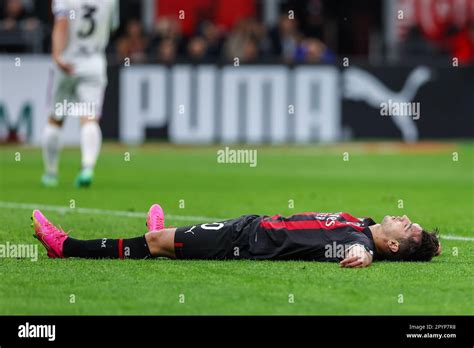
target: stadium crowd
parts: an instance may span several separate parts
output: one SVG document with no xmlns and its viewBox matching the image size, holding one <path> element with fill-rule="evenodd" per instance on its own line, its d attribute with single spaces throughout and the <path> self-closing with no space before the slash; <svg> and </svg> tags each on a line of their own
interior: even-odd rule
<svg viewBox="0 0 474 348">
<path fill-rule="evenodd" d="M 255 6 L 250 11 L 244 8 L 244 13 L 235 12 L 230 23 L 222 23 L 205 18 L 197 20 L 190 31 L 188 23 L 184 23 L 175 16 L 165 16 L 157 21 L 150 32 L 145 31 L 141 21 L 136 18 L 126 19 L 115 38 L 109 52 L 118 62 L 127 57 L 133 62 L 157 62 L 168 64 L 184 59 L 196 62 L 217 61 L 231 61 L 237 56 L 242 63 L 273 59 L 280 59 L 286 63 L 317 62 L 329 63 L 334 61 L 335 55 L 323 42 L 321 37 L 304 35 L 297 19 L 290 19 L 286 13 L 281 15 L 276 26 L 268 29 L 262 21 L 257 19 Z M 33 1 L 17 0 L 5 0 L 0 17 L 0 32 L 3 38 L 2 43 L 11 44 L 1 50 L 15 52 L 32 50 L 28 45 L 20 46 L 24 39 L 42 28 L 46 31 L 51 27 L 43 28 L 41 22 L 33 16 Z M 47 52 L 49 45 L 49 35 L 45 35 L 41 44 L 42 50 Z M 9 36 L 11 40 L 4 40 Z"/>
<path fill-rule="evenodd" d="M 342 0 L 337 3 L 326 0 L 279 0 L 279 16 L 274 25 L 265 24 L 262 13 L 263 1 L 253 0 L 160 0 L 153 26 L 145 28 L 141 17 L 143 13 L 136 9 L 144 4 L 137 0 L 122 0 L 120 4 L 121 14 L 121 26 L 114 36 L 108 52 L 112 60 L 118 63 L 129 57 L 132 62 L 143 63 L 147 62 L 169 64 L 183 61 L 200 63 L 211 62 L 228 63 L 239 57 L 239 63 L 266 62 L 277 62 L 290 64 L 305 63 L 334 63 L 337 56 L 357 56 L 367 58 L 375 46 L 379 46 L 379 50 L 384 50 L 384 44 L 373 45 L 377 36 L 382 38 L 382 7 L 379 1 L 361 0 L 356 6 L 348 0 Z M 3 0 L 0 10 L 0 52 L 28 52 L 41 53 L 50 51 L 51 13 L 51 1 L 15 0 Z M 437 35 L 430 34 L 415 26 L 407 29 L 399 51 L 402 57 L 423 60 L 435 57 L 459 57 L 462 64 L 474 63 L 474 20 L 461 28 L 439 26 Z M 294 9 L 294 16 L 289 16 L 289 9 Z M 184 9 L 183 17 L 179 18 L 180 9 Z"/>
<path fill-rule="evenodd" d="M 239 20 L 231 30 L 227 31 L 210 21 L 204 21 L 199 24 L 195 33 L 188 37 L 182 34 L 178 20 L 167 18 L 158 21 L 151 35 L 146 35 L 138 19 L 127 22 L 123 34 L 118 37 L 115 42 L 115 49 L 117 60 L 123 60 L 126 56 L 137 62 L 154 61 L 166 64 L 170 64 L 185 58 L 194 62 L 212 62 L 221 61 L 232 62 L 236 56 L 241 63 L 246 63 L 278 58 L 287 63 L 329 63 L 334 61 L 335 55 L 318 37 L 305 37 L 298 28 L 297 20 L 289 19 L 287 15 L 281 15 L 277 26 L 268 30 L 261 21 L 254 18 L 247 18 Z"/>
</svg>

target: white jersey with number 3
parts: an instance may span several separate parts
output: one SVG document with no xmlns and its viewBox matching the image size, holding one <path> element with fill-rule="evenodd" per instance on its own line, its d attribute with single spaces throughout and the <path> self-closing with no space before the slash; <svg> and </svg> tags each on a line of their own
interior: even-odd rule
<svg viewBox="0 0 474 348">
<path fill-rule="evenodd" d="M 118 0 L 53 0 L 52 9 L 54 15 L 56 19 L 63 17 L 67 18 L 68 22 L 68 36 L 67 45 L 61 56 L 64 61 L 73 65 L 74 69 L 75 75 L 105 74 L 106 67 L 105 52 L 110 36 L 110 32 L 118 27 Z"/>
</svg>

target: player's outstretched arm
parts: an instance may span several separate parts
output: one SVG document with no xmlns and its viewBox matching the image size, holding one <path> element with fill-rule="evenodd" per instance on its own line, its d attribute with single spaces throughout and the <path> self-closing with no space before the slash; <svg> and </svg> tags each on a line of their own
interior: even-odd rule
<svg viewBox="0 0 474 348">
<path fill-rule="evenodd" d="M 67 74 L 73 74 L 73 66 L 62 61 L 61 55 L 67 45 L 68 39 L 68 27 L 69 25 L 67 16 L 62 16 L 55 19 L 54 24 L 52 35 L 52 57 L 54 61 L 61 70 Z"/>
<path fill-rule="evenodd" d="M 340 266 L 344 268 L 360 268 L 369 266 L 372 262 L 373 258 L 371 254 L 365 250 L 363 246 L 356 244 L 346 250 L 346 254 L 344 259 L 340 262 Z"/>
</svg>

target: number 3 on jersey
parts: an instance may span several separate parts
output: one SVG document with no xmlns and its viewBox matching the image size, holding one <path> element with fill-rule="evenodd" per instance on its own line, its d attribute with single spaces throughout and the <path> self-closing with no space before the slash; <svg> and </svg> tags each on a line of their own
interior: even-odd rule
<svg viewBox="0 0 474 348">
<path fill-rule="evenodd" d="M 93 34 L 96 27 L 96 21 L 94 17 L 94 15 L 97 10 L 98 9 L 94 6 L 88 5 L 83 5 L 82 8 L 82 27 L 78 32 L 78 37 L 82 38 L 86 38 L 92 35 Z"/>
</svg>

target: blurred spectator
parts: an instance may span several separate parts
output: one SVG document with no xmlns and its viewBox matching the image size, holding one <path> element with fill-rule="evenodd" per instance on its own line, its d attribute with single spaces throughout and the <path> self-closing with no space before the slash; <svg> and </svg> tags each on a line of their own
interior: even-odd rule
<svg viewBox="0 0 474 348">
<path fill-rule="evenodd" d="M 298 25 L 296 19 L 290 19 L 287 14 L 282 14 L 279 19 L 277 27 L 271 30 L 270 34 L 272 49 L 273 54 L 281 57 L 285 62 L 290 63 L 293 61 L 294 56 L 299 40 L 300 42 L 301 35 L 298 30 Z"/>
<path fill-rule="evenodd" d="M 259 55 L 259 48 L 258 41 L 254 38 L 250 36 L 249 36 L 245 38 L 242 44 L 242 52 L 241 61 L 245 63 L 249 63 L 258 61 Z"/>
<path fill-rule="evenodd" d="M 19 25 L 20 21 L 26 17 L 26 12 L 21 1 L 22 0 L 7 0 L 4 4 L 4 17 L 1 24 L 1 28 L 4 30 L 9 30 L 16 29 Z"/>
<path fill-rule="evenodd" d="M 253 19 L 246 19 L 239 22 L 234 30 L 229 35 L 225 45 L 225 53 L 227 61 L 232 61 L 237 57 L 241 63 L 247 63 L 256 61 L 261 55 L 261 50 L 264 51 L 265 49 L 266 32 L 264 26 L 259 22 L 252 18 Z"/>
<path fill-rule="evenodd" d="M 207 42 L 203 37 L 197 36 L 192 38 L 191 38 L 188 44 L 188 50 L 187 48 L 188 55 L 192 61 L 197 62 L 203 61 L 207 56 L 208 43 Z"/>
<path fill-rule="evenodd" d="M 122 62 L 125 58 L 129 58 L 133 62 L 144 62 L 146 59 L 146 55 L 147 39 L 145 38 L 141 24 L 138 20 L 131 20 L 126 24 L 125 34 L 117 39 L 116 44 L 117 60 Z"/>
<path fill-rule="evenodd" d="M 164 38 L 166 39 L 162 39 L 158 46 L 157 57 L 158 55 L 158 62 L 161 63 L 169 65 L 174 63 L 176 59 L 177 55 L 177 48 L 175 40 L 171 38 Z"/>
<path fill-rule="evenodd" d="M 32 1 L 24 0 L 6 0 L 0 3 L 0 52 L 32 52 L 41 53 L 43 49 L 43 43 L 44 35 L 42 26 L 40 21 L 30 14 L 34 7 Z"/>
<path fill-rule="evenodd" d="M 199 32 L 200 32 L 202 36 L 206 41 L 207 49 L 206 53 L 209 58 L 213 58 L 217 59 L 220 55 L 222 50 L 223 42 L 223 37 L 224 35 L 223 30 L 213 23 L 208 21 L 204 21 L 200 26 Z"/>
<path fill-rule="evenodd" d="M 329 50 L 327 46 L 318 39 L 314 38 L 309 38 L 303 40 L 296 50 L 294 60 L 298 63 L 334 63 L 335 59 L 335 55 Z"/>
<path fill-rule="evenodd" d="M 0 29 L 7 31 L 19 29 L 30 31 L 37 29 L 39 25 L 39 21 L 35 18 L 31 17 L 25 7 L 24 3 L 20 0 L 6 0 L 4 3 L 4 7 L 3 11 L 4 15 L 2 20 L 0 24 Z"/>
<path fill-rule="evenodd" d="M 167 64 L 172 64 L 180 53 L 186 53 L 184 47 L 184 42 L 181 35 L 181 31 L 182 29 L 178 20 L 171 18 L 163 18 L 156 23 L 152 35 L 152 39 L 148 51 L 153 61 L 158 61 Z"/>
<path fill-rule="evenodd" d="M 181 28 L 180 24 L 177 19 L 170 17 L 168 18 L 163 18 L 156 22 L 154 33 L 155 39 L 159 39 L 168 38 L 176 41 L 181 39 Z"/>
</svg>

